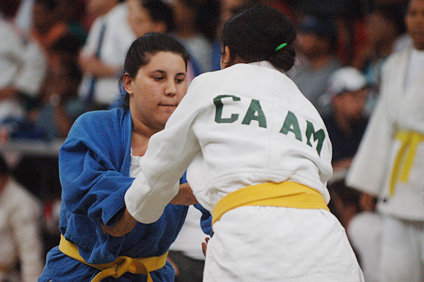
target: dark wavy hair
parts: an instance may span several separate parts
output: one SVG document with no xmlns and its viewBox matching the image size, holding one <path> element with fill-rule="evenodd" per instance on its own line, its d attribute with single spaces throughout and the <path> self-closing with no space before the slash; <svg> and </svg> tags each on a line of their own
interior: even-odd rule
<svg viewBox="0 0 424 282">
<path fill-rule="evenodd" d="M 256 5 L 242 11 L 227 21 L 221 33 L 221 41 L 224 47 L 228 46 L 230 50 L 230 63 L 233 63 L 237 57 L 246 63 L 268 60 L 274 67 L 281 70 L 288 71 L 294 65 L 295 57 L 295 50 L 293 44 L 296 37 L 296 32 L 293 25 L 287 16 L 279 10 L 268 6 L 260 5 Z M 287 46 L 277 51 L 274 50 L 283 43 L 287 43 Z"/>
</svg>

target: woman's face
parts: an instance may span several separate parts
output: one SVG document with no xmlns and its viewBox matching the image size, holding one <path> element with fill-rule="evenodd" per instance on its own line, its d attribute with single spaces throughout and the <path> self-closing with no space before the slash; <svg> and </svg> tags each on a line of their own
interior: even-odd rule
<svg viewBox="0 0 424 282">
<path fill-rule="evenodd" d="M 141 67 L 135 77 L 131 78 L 127 74 L 124 78 L 124 86 L 127 92 L 130 96 L 129 103 L 132 116 L 138 122 L 154 130 L 160 130 L 164 128 L 165 124 L 187 91 L 186 70 L 186 65 L 183 58 L 179 55 L 171 52 L 159 52 L 151 56 L 150 61 L 147 65 Z"/>
<path fill-rule="evenodd" d="M 411 0 L 409 4 L 408 10 L 406 16 L 406 24 L 408 32 L 413 42 L 415 48 L 419 50 L 424 50 L 424 0 Z"/>
</svg>

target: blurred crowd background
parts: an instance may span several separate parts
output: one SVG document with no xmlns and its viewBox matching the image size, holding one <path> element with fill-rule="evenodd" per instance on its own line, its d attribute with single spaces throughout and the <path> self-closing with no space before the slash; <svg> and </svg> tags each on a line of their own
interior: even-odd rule
<svg viewBox="0 0 424 282">
<path fill-rule="evenodd" d="M 320 112 L 327 126 L 334 149 L 333 162 L 334 176 L 329 186 L 332 197 L 330 207 L 347 230 L 352 220 L 362 212 L 373 212 L 375 199 L 369 199 L 365 205 L 360 193 L 344 185 L 344 177 L 358 146 L 379 93 L 381 67 L 389 55 L 411 46 L 411 41 L 406 33 L 404 20 L 407 4 L 405 0 L 141 0 L 0 0 L 0 146 L 5 165 L 1 165 L 0 178 L 11 175 L 21 191 L 15 208 L 12 200 L 6 205 L 4 188 L 0 187 L 0 281 L 33 281 L 49 249 L 57 244 L 59 239 L 58 223 L 61 191 L 58 169 L 57 148 L 52 144 L 59 144 L 66 136 L 75 119 L 84 112 L 119 106 L 121 93 L 119 82 L 126 52 L 134 39 L 150 31 L 160 31 L 172 34 L 186 46 L 192 58 L 188 71 L 189 82 L 200 73 L 218 70 L 221 51 L 219 31 L 229 18 L 250 5 L 258 3 L 273 6 L 288 15 L 298 31 L 296 43 L 297 61 L 293 69 L 287 74 Z M 181 248 L 177 247 L 174 255 L 180 281 L 195 281 L 193 271 L 201 272 L 203 258 L 199 241 L 191 238 L 196 231 L 183 231 Z M 12 224 L 10 218 L 17 209 L 28 210 Z M 201 214 L 193 214 L 194 221 L 186 223 L 194 230 Z M 36 151 L 36 144 L 46 144 L 46 150 Z M 360 254 L 358 249 L 358 257 L 361 263 L 367 260 L 366 254 Z M 1 272 L 16 273 L 2 280 Z M 9 241 L 3 238 L 20 233 Z M 34 225 L 32 231 L 21 227 Z M 186 272 L 193 278 L 183 278 Z M 16 247 L 4 246 L 8 242 Z M 188 257 L 192 262 L 183 262 Z"/>
</svg>

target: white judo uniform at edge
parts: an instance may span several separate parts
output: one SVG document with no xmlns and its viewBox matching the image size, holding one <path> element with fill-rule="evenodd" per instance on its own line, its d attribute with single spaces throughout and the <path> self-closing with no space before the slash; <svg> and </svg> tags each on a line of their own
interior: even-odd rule
<svg viewBox="0 0 424 282">
<path fill-rule="evenodd" d="M 357 154 L 348 173 L 347 182 L 350 186 L 355 187 L 364 192 L 379 196 L 388 200 L 384 203 L 380 203 L 379 208 L 382 212 L 403 219 L 424 221 L 424 186 L 422 181 L 424 173 L 424 143 L 420 141 L 415 155 L 414 162 L 407 182 L 398 181 L 393 196 L 389 197 L 389 190 L 390 178 L 395 159 L 401 145 L 401 141 L 394 139 L 396 131 L 413 131 L 424 134 L 424 114 L 423 110 L 424 100 L 423 90 L 424 72 L 423 68 L 407 91 L 404 90 L 405 77 L 406 71 L 413 50 L 409 49 L 391 56 L 383 71 L 383 81 L 380 98 Z"/>
<path fill-rule="evenodd" d="M 220 71 L 204 74 L 194 79 L 186 95 L 168 121 L 164 130 L 154 135 L 150 140 L 147 152 L 140 160 L 141 171 L 125 195 L 126 208 L 134 218 L 145 223 L 154 222 L 159 218 L 164 207 L 178 192 L 178 180 L 188 166 L 187 179 L 199 203 L 211 212 L 219 200 L 228 194 L 246 186 L 269 182 L 294 181 L 308 186 L 320 192 L 328 204 L 329 198 L 326 184 L 332 173 L 331 162 L 331 145 L 323 122 L 317 111 L 286 75 L 278 71 L 267 62 L 238 64 Z M 362 281 L 362 275 L 343 229 L 333 215 L 323 210 L 304 210 L 269 207 L 245 207 L 228 211 L 214 226 L 214 235 L 209 244 L 206 260 L 204 281 L 282 281 L 283 276 L 290 280 L 300 276 L 306 281 Z M 258 100 L 266 119 L 266 127 L 260 127 L 257 120 L 251 120 L 250 124 L 241 124 L 252 100 Z M 228 118 L 237 113 L 238 119 L 231 123 L 219 123 L 215 121 L 216 109 L 213 100 L 220 95 L 232 95 L 241 98 L 236 102 L 230 97 L 222 98 L 223 107 L 222 118 Z M 280 132 L 289 111 L 295 114 L 302 134 L 300 142 L 291 131 L 286 134 Z M 313 124 L 315 131 L 323 130 L 326 135 L 319 155 L 312 136 L 308 146 L 306 135 L 307 120 Z M 291 251 L 290 245 L 302 243 L 302 250 Z M 310 232 L 315 233 L 310 236 L 304 236 Z"/>
<path fill-rule="evenodd" d="M 382 215 L 381 233 L 382 239 L 374 246 L 375 250 L 367 249 L 378 256 L 381 269 L 377 271 L 380 281 L 394 282 L 401 281 L 419 282 L 424 280 L 423 264 L 424 252 L 424 185 L 423 181 L 424 169 L 424 145 L 422 141 L 418 143 L 410 172 L 407 181 L 396 181 L 393 195 L 390 195 L 390 181 L 393 171 L 394 163 L 402 144 L 395 136 L 397 131 L 412 131 L 424 135 L 424 114 L 423 110 L 424 100 L 424 50 L 407 49 L 391 56 L 388 60 L 383 70 L 382 85 L 378 103 L 370 121 L 366 132 L 347 176 L 347 184 L 369 194 L 379 196 L 378 210 Z M 404 165 L 399 165 L 402 170 Z"/>
</svg>

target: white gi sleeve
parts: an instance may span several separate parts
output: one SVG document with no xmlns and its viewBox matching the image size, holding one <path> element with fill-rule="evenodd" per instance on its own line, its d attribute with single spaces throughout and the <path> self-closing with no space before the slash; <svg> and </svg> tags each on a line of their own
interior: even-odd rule
<svg viewBox="0 0 424 282">
<path fill-rule="evenodd" d="M 200 99 L 192 92 L 188 92 L 170 118 L 167 122 L 165 129 L 150 138 L 147 151 L 140 161 L 141 171 L 134 181 L 132 185 L 126 193 L 125 198 L 126 207 L 130 214 L 138 221 L 144 223 L 151 223 L 157 221 L 162 214 L 165 207 L 178 192 L 179 187 L 178 182 L 190 164 L 194 156 L 200 149 L 199 143 L 192 130 L 192 124 L 197 114 L 200 110 L 199 105 L 195 100 Z"/>
<path fill-rule="evenodd" d="M 389 152 L 391 148 L 394 133 L 393 118 L 388 111 L 387 98 L 382 92 L 370 120 L 365 133 L 347 175 L 346 184 L 363 192 L 374 195 L 378 195 L 383 186 L 386 173 L 387 163 L 390 156 Z"/>
</svg>

